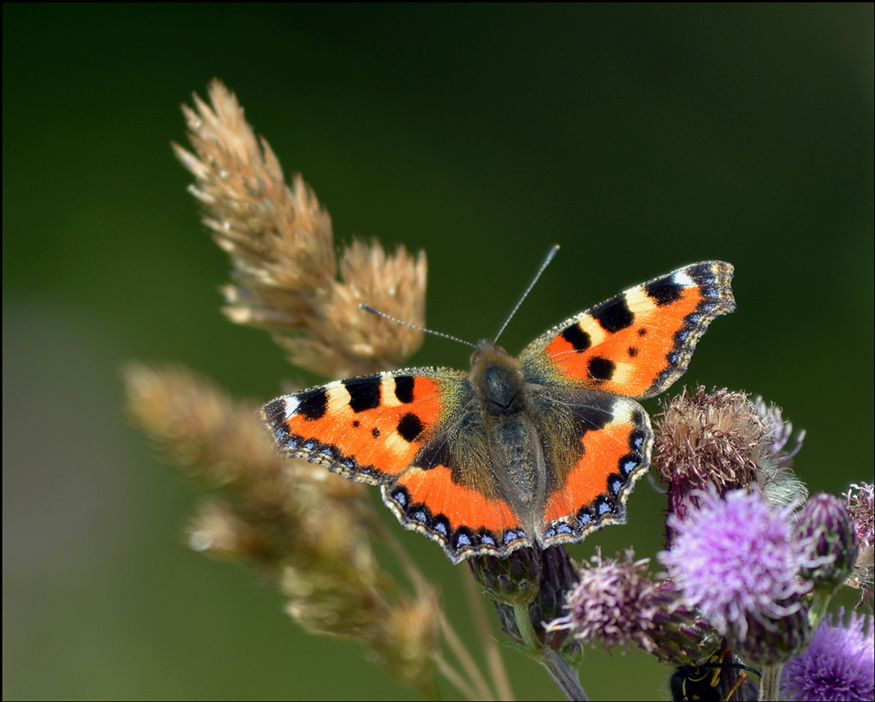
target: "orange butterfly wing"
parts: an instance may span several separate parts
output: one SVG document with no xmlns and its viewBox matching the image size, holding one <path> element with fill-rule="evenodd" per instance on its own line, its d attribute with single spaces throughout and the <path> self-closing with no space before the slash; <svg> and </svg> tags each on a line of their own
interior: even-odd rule
<svg viewBox="0 0 875 702">
<path fill-rule="evenodd" d="M 636 482 L 648 469 L 654 437 L 646 412 L 631 397 L 650 397 L 664 391 L 685 372 L 698 341 L 714 318 L 736 310 L 730 284 L 734 267 L 727 263 L 710 261 L 687 266 L 635 287 L 561 323 L 531 343 L 519 356 L 531 384 L 562 389 L 556 412 L 569 412 L 577 417 L 576 426 L 582 427 L 580 453 L 571 466 L 562 466 L 560 456 L 555 459 L 554 487 L 545 506 L 545 543 L 577 542 L 604 525 L 626 523 L 625 503 Z M 603 393 L 611 393 L 614 401 L 609 411 L 599 410 L 595 401 Z M 577 388 L 577 399 L 569 399 L 568 388 Z M 549 435 L 551 421 L 546 421 L 545 430 Z"/>
<path fill-rule="evenodd" d="M 472 553 L 505 553 L 528 542 L 508 505 L 498 497 L 486 495 L 474 477 L 461 476 L 448 449 L 448 432 L 458 420 L 471 393 L 466 373 L 446 368 L 413 368 L 337 381 L 278 398 L 260 410 L 283 456 L 303 459 L 319 464 L 354 481 L 382 486 L 383 499 L 406 529 L 416 530 L 441 544 L 453 563 Z M 464 434 L 454 440 L 466 441 Z"/>
<path fill-rule="evenodd" d="M 635 287 L 561 323 L 537 339 L 522 352 L 520 360 L 548 382 L 571 384 L 638 398 L 648 397 L 661 393 L 684 373 L 697 343 L 710 323 L 718 316 L 734 311 L 736 307 L 730 286 L 733 270 L 731 264 L 715 261 L 690 265 Z"/>
<path fill-rule="evenodd" d="M 260 414 L 271 429 L 282 454 L 290 458 L 302 458 L 322 465 L 354 481 L 375 485 L 393 481 L 410 465 L 417 452 L 434 431 L 447 400 L 446 384 L 461 383 L 465 374 L 447 369 L 410 369 L 402 371 L 379 373 L 334 382 L 278 398 L 263 407 Z"/>
<path fill-rule="evenodd" d="M 566 401 L 565 409 L 593 426 L 581 436 L 581 455 L 573 464 L 560 471 L 553 491 L 548 495 L 544 517 L 546 523 L 544 540 L 546 545 L 568 542 L 580 542 L 588 534 L 610 524 L 623 524 L 626 520 L 626 502 L 637 481 L 648 469 L 654 437 L 647 414 L 634 400 L 617 396 L 601 399 L 601 404 L 609 409 L 605 412 L 595 412 L 593 398 L 597 391 L 579 390 L 580 400 L 576 406 Z"/>
</svg>

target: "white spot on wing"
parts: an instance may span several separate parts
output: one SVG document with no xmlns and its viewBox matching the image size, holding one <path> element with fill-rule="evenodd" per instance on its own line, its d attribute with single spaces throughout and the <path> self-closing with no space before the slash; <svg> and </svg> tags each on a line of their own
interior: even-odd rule
<svg viewBox="0 0 875 702">
<path fill-rule="evenodd" d="M 607 336 L 607 333 L 595 319 L 587 315 L 578 322 L 579 328 L 590 336 L 591 343 L 590 347 L 595 346 L 602 343 Z"/>
<path fill-rule="evenodd" d="M 633 416 L 632 412 L 635 406 L 629 401 L 616 401 L 611 409 L 613 417 L 611 423 L 628 424 L 633 423 Z"/>
<path fill-rule="evenodd" d="M 676 284 L 686 288 L 694 287 L 698 284 L 683 270 L 674 273 L 673 280 Z"/>
<path fill-rule="evenodd" d="M 395 393 L 395 377 L 387 373 L 381 377 L 381 407 L 397 407 L 402 404 L 398 399 Z"/>
<path fill-rule="evenodd" d="M 651 311 L 657 307 L 656 303 L 645 291 L 643 286 L 638 286 L 629 290 L 625 294 L 626 304 L 629 310 L 636 315 Z"/>
<path fill-rule="evenodd" d="M 342 381 L 336 381 L 326 385 L 325 390 L 328 397 L 328 405 L 333 406 L 337 403 L 344 404 L 348 404 L 351 398 L 349 391 L 346 388 Z"/>
<path fill-rule="evenodd" d="M 385 433 L 381 436 L 382 444 L 381 450 L 387 451 L 390 454 L 396 455 L 394 454 L 406 455 L 411 449 L 409 444 L 395 431 L 388 434 Z"/>
<path fill-rule="evenodd" d="M 634 379 L 634 374 L 636 370 L 635 364 L 630 363 L 620 362 L 615 364 L 614 372 L 611 378 L 611 382 L 622 384 L 627 383 Z"/>
<path fill-rule="evenodd" d="M 300 404 L 299 400 L 293 395 L 291 395 L 284 398 L 284 402 L 285 418 L 288 419 L 292 418 L 297 412 L 297 410 Z"/>
</svg>

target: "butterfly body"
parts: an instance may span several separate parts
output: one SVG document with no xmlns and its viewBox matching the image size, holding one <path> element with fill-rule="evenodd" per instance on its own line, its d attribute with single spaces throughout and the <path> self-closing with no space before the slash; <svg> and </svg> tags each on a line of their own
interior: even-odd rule
<svg viewBox="0 0 875 702">
<path fill-rule="evenodd" d="M 547 439 L 546 413 L 537 411 L 542 404 L 542 388 L 532 383 L 520 361 L 489 341 L 481 341 L 472 358 L 472 367 L 462 392 L 469 396 L 458 424 L 459 430 L 449 434 L 450 464 L 457 467 L 457 481 L 472 487 L 485 483 L 494 487 L 488 497 L 502 500 L 514 515 L 528 540 L 544 545 L 544 510 L 549 489 L 548 474 L 556 459 L 553 442 Z M 485 468 L 488 472 L 488 480 L 479 479 Z"/>
<path fill-rule="evenodd" d="M 337 381 L 273 400 L 261 410 L 282 454 L 321 464 L 352 480 L 381 486 L 383 499 L 405 528 L 419 531 L 440 544 L 453 562 L 484 553 L 503 557 L 519 547 L 575 542 L 608 524 L 625 523 L 625 503 L 635 483 L 648 469 L 653 437 L 647 412 L 630 397 L 647 397 L 662 391 L 684 371 L 697 341 L 713 318 L 735 309 L 729 284 L 732 270 L 728 263 L 706 262 L 686 267 L 628 291 L 566 321 L 536 339 L 516 358 L 488 340 L 478 343 L 469 373 L 447 368 L 412 368 Z"/>
</svg>

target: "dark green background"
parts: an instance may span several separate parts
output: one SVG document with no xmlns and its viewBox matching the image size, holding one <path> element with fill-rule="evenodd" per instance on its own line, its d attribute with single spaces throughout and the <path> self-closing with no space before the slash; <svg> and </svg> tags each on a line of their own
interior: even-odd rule
<svg viewBox="0 0 875 702">
<path fill-rule="evenodd" d="M 269 399 L 295 371 L 265 334 L 229 324 L 218 311 L 228 261 L 203 230 L 186 187 L 192 179 L 172 157 L 169 141 L 186 139 L 179 107 L 217 75 L 237 92 L 255 129 L 268 138 L 287 172 L 301 171 L 331 213 L 339 239 L 357 234 L 428 251 L 429 263 L 428 325 L 471 340 L 494 335 L 551 243 L 563 249 L 501 339 L 514 353 L 552 324 L 637 283 L 696 260 L 718 258 L 735 264 L 738 313 L 717 320 L 698 348 L 685 381 L 742 389 L 775 401 L 808 436 L 796 466 L 811 490 L 838 492 L 873 473 L 873 5 L 787 6 L 158 6 L 27 6 L 3 4 L 3 697 L 402 698 L 410 694 L 368 663 L 354 645 L 304 636 L 281 610 L 283 598 L 242 569 L 206 560 L 182 547 L 182 533 L 197 491 L 174 471 L 152 460 L 142 437 L 123 423 L 116 369 L 126 359 L 182 363 L 212 377 L 237 395 Z M 583 685 L 594 699 L 664 698 L 667 672 L 643 655 L 591 651 L 582 666 Z M 629 525 L 607 530 L 572 550 L 575 557 L 589 556 L 598 543 L 610 554 L 632 543 L 643 556 L 660 548 L 661 499 L 644 480 L 631 500 Z M 446 608 L 471 642 L 459 576 L 437 547 L 415 534 L 402 538 L 442 590 Z M 508 650 L 513 686 L 521 699 L 557 694 L 540 668 Z M 432 337 L 413 362 L 467 367 L 468 348 Z"/>
</svg>

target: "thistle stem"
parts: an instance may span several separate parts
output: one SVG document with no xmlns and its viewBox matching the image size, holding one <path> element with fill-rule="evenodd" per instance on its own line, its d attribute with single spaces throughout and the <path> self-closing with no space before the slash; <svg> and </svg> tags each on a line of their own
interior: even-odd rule
<svg viewBox="0 0 875 702">
<path fill-rule="evenodd" d="M 818 589 L 815 589 L 810 607 L 808 612 L 809 624 L 812 631 L 816 631 L 827 611 L 828 606 L 832 598 L 832 593 L 823 591 Z"/>
<path fill-rule="evenodd" d="M 513 609 L 517 627 L 526 646 L 532 654 L 546 669 L 557 685 L 568 700 L 585 701 L 589 700 L 579 681 L 578 674 L 559 653 L 549 648 L 543 647 L 537 639 L 529 613 L 529 605 L 516 605 Z"/>
<path fill-rule="evenodd" d="M 515 619 L 520 635 L 524 642 L 526 648 L 533 652 L 539 651 L 541 647 L 534 630 L 529 613 L 529 605 L 514 605 L 513 608 Z"/>
<path fill-rule="evenodd" d="M 540 661 L 565 696 L 567 700 L 584 701 L 589 700 L 579 681 L 578 674 L 559 653 L 551 649 L 545 649 L 541 652 Z"/>
<path fill-rule="evenodd" d="M 760 693 L 759 700 L 764 701 L 770 701 L 779 700 L 781 674 L 784 664 L 780 663 L 763 667 L 760 688 Z"/>
</svg>

